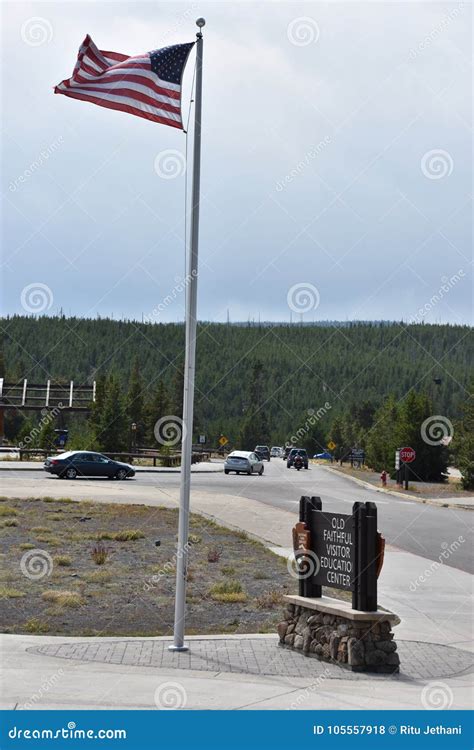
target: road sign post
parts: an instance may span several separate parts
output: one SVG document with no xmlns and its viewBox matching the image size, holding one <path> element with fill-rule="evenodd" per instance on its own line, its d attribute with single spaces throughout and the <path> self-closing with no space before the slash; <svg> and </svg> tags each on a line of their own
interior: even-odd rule
<svg viewBox="0 0 474 750">
<path fill-rule="evenodd" d="M 407 491 L 409 487 L 409 468 L 408 464 L 412 463 L 416 458 L 416 451 L 411 447 L 404 447 L 399 449 L 399 458 L 403 468 L 401 480 L 404 481 L 404 487 Z"/>
</svg>

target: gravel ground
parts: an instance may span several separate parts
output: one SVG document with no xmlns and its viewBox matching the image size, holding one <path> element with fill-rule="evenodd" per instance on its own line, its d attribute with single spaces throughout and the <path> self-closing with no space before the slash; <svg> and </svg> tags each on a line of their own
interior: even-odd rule
<svg viewBox="0 0 474 750">
<path fill-rule="evenodd" d="M 178 513 L 173 509 L 137 505 L 101 504 L 49 498 L 24 500 L 2 498 L 0 505 L 0 548 L 2 556 L 0 579 L 0 630 L 9 633 L 46 633 L 54 635 L 171 635 L 173 620 L 177 529 Z M 186 631 L 191 634 L 275 632 L 276 623 L 281 619 L 282 594 L 297 592 L 297 583 L 288 572 L 286 562 L 244 534 L 233 532 L 194 514 L 190 520 L 189 574 Z M 94 560 L 94 556 L 105 554 L 105 562 L 99 565 Z M 212 588 L 226 584 L 229 591 Z"/>
</svg>

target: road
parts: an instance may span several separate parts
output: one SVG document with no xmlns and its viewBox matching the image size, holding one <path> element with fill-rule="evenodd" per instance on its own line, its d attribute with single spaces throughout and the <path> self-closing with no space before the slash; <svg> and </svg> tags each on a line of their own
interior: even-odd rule
<svg viewBox="0 0 474 750">
<path fill-rule="evenodd" d="M 472 557 L 472 511 L 432 506 L 387 495 L 359 486 L 342 476 L 335 475 L 316 465 L 310 465 L 309 470 L 289 470 L 280 458 L 265 464 L 264 476 L 209 474 L 192 474 L 192 488 L 198 492 L 218 496 L 223 503 L 228 495 L 230 503 L 238 496 L 297 514 L 300 495 L 317 495 L 321 497 L 324 508 L 333 512 L 350 513 L 353 502 L 371 500 L 378 504 L 379 528 L 389 544 L 433 561 L 439 561 L 440 555 L 447 554 L 443 564 L 473 573 L 474 569 Z M 137 501 L 159 505 L 159 498 L 169 493 L 176 499 L 180 479 L 179 474 L 138 474 L 135 479 L 120 483 L 100 479 L 67 481 L 46 475 L 42 472 L 26 472 L 0 478 L 0 494 L 11 496 L 57 495 L 74 497 L 85 496 L 95 500 L 116 495 L 120 502 Z M 456 548 L 452 553 L 448 550 L 455 541 Z M 287 546 L 291 546 L 290 533 Z"/>
</svg>

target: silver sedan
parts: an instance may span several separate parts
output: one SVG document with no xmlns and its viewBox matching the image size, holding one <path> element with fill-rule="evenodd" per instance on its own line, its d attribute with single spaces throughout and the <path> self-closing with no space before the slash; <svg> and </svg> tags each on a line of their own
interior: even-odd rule
<svg viewBox="0 0 474 750">
<path fill-rule="evenodd" d="M 233 451 L 228 456 L 224 464 L 224 473 L 227 474 L 232 471 L 236 472 L 236 474 L 245 473 L 250 475 L 256 473 L 262 475 L 264 471 L 263 463 L 254 452 L 244 451 Z"/>
</svg>

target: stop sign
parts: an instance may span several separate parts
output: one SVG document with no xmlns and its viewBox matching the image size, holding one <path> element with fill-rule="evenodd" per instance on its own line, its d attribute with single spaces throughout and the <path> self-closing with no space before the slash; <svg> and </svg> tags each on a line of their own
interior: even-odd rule
<svg viewBox="0 0 474 750">
<path fill-rule="evenodd" d="M 399 452 L 400 460 L 405 463 L 410 463 L 414 461 L 416 457 L 416 452 L 413 448 L 409 447 L 402 447 Z"/>
</svg>

